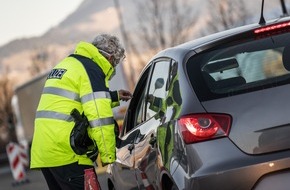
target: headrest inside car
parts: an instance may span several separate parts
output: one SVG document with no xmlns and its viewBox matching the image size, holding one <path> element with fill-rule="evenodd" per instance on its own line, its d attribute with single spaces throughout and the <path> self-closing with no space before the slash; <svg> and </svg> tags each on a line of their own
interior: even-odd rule
<svg viewBox="0 0 290 190">
<path fill-rule="evenodd" d="M 282 60 L 283 60 L 283 64 L 286 70 L 290 71 L 290 46 L 286 46 L 283 51 L 283 55 Z"/>
</svg>

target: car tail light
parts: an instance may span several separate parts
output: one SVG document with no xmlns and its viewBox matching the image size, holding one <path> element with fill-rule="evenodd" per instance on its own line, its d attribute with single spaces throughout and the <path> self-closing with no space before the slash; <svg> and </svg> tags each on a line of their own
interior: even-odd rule
<svg viewBox="0 0 290 190">
<path fill-rule="evenodd" d="M 221 137 L 228 136 L 229 131 L 231 122 L 231 118 L 229 115 L 223 114 L 210 114 L 207 113 L 203 114 L 196 114 L 188 115 L 181 117 L 178 121 L 179 125 L 179 129 L 183 138 L 184 142 L 187 144 L 201 141 L 208 140 Z"/>
</svg>

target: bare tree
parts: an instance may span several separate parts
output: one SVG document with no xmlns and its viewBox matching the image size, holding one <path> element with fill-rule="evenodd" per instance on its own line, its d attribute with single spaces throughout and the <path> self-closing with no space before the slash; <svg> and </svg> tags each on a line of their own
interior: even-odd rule
<svg viewBox="0 0 290 190">
<path fill-rule="evenodd" d="M 31 65 L 29 68 L 29 71 L 32 76 L 35 76 L 48 69 L 48 63 L 47 63 L 49 58 L 49 54 L 47 50 L 44 50 L 42 49 L 35 52 L 31 57 L 32 64 Z"/>
<path fill-rule="evenodd" d="M 139 68 L 143 68 L 147 62 L 149 57 L 155 54 L 159 51 L 164 49 L 184 42 L 188 40 L 193 35 L 189 32 L 193 27 L 198 19 L 197 12 L 193 5 L 193 0 L 185 0 L 181 1 L 177 0 L 148 0 L 146 1 L 135 1 L 136 9 L 138 12 L 136 13 L 138 22 L 139 23 L 137 31 L 132 31 L 128 36 L 129 49 L 134 55 L 138 61 Z"/>
<path fill-rule="evenodd" d="M 248 23 L 248 19 L 252 16 L 251 15 L 247 9 L 245 2 L 242 0 L 209 0 L 208 5 L 208 10 L 210 10 L 209 15 L 210 15 L 206 26 L 206 31 L 203 31 L 204 35 L 221 31 L 225 30 L 244 25 Z"/>
<path fill-rule="evenodd" d="M 0 145 L 2 145 L 9 142 L 10 141 L 16 141 L 16 137 L 14 125 L 14 116 L 11 103 L 12 98 L 13 94 L 13 83 L 9 78 L 7 72 L 8 74 L 9 69 L 7 67 L 5 73 L 0 79 L 0 134 L 1 132 L 0 141 Z"/>
<path fill-rule="evenodd" d="M 167 0 L 149 0 L 145 2 L 143 1 L 136 2 L 138 12 L 137 16 L 139 25 L 139 30 L 137 34 L 139 40 L 138 42 L 142 43 L 142 52 L 144 49 L 144 45 L 149 50 L 153 50 L 156 54 L 156 52 L 161 50 L 181 43 L 186 41 L 189 35 L 188 31 L 194 24 L 197 20 L 197 15 L 192 13 L 194 13 L 193 7 L 190 3 L 190 1 Z"/>
</svg>

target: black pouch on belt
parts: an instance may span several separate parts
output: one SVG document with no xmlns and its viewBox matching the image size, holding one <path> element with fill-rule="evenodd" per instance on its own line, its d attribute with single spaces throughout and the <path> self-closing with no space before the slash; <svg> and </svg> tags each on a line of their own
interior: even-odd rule
<svg viewBox="0 0 290 190">
<path fill-rule="evenodd" d="M 94 145 L 93 141 L 89 138 L 87 131 L 88 126 L 89 128 L 89 123 L 84 113 L 80 114 L 78 110 L 74 108 L 71 112 L 70 114 L 73 118 L 75 122 L 74 128 L 72 130 L 70 136 L 70 144 L 72 148 L 76 154 L 81 155 L 86 154 L 90 149 L 90 147 L 92 147 L 96 148 Z"/>
</svg>

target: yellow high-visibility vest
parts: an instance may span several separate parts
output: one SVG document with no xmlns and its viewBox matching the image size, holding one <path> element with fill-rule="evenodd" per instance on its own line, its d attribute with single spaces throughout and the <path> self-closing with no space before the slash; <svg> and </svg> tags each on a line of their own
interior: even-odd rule
<svg viewBox="0 0 290 190">
<path fill-rule="evenodd" d="M 31 150 L 31 168 L 53 167 L 60 166 L 76 162 L 80 164 L 92 165 L 92 161 L 85 155 L 79 155 L 75 154 L 70 145 L 70 134 L 74 124 L 73 120 L 70 113 L 73 108 L 78 109 L 80 113 L 84 112 L 90 124 L 88 131 L 90 137 L 98 147 L 102 163 L 106 164 L 114 162 L 116 158 L 114 123 L 112 107 L 119 105 L 119 99 L 117 91 L 109 91 L 109 79 L 114 71 L 114 69 L 104 56 L 101 55 L 96 47 L 89 43 L 84 42 L 80 42 L 77 46 L 73 55 L 66 58 L 54 67 L 47 78 L 36 113 L 34 133 Z"/>
</svg>

